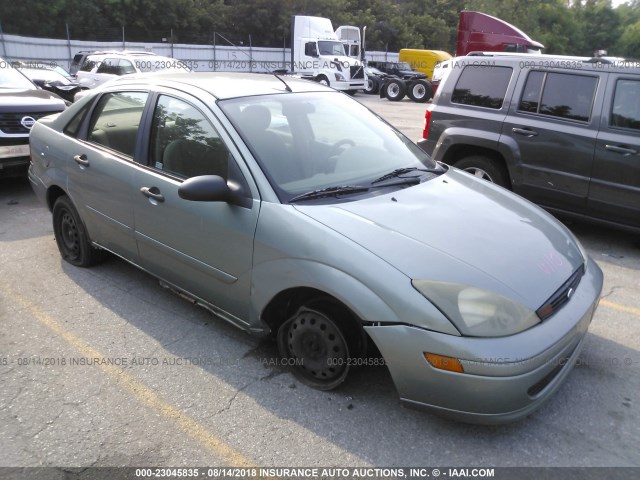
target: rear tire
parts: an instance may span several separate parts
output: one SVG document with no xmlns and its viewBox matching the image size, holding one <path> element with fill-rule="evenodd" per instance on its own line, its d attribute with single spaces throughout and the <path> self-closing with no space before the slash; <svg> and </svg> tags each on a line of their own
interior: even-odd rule
<svg viewBox="0 0 640 480">
<path fill-rule="evenodd" d="M 64 195 L 56 200 L 53 209 L 53 226 L 55 238 L 62 258 L 73 265 L 81 267 L 89 267 L 98 263 L 104 259 L 105 251 L 92 247 L 84 226 L 77 211 L 68 196 Z"/>
<path fill-rule="evenodd" d="M 452 165 L 470 174 L 501 186 L 510 190 L 510 184 L 508 174 L 504 166 L 497 161 L 489 157 L 482 155 L 472 155 L 461 159 Z"/>
<path fill-rule="evenodd" d="M 417 80 L 410 85 L 407 93 L 411 100 L 417 103 L 424 103 L 431 97 L 432 89 L 430 82 L 423 80 Z"/>
<path fill-rule="evenodd" d="M 406 93 L 406 85 L 403 80 L 394 78 L 387 81 L 385 88 L 385 97 L 391 101 L 401 101 L 405 97 Z"/>
</svg>

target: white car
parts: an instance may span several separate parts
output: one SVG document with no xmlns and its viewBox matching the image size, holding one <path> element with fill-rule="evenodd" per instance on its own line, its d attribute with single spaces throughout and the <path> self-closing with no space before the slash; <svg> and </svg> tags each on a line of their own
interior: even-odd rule
<svg viewBox="0 0 640 480">
<path fill-rule="evenodd" d="M 78 81 L 82 87 L 91 89 L 119 76 L 144 72 L 163 71 L 189 71 L 188 67 L 182 62 L 173 58 L 161 56 L 149 52 L 122 51 L 124 52 L 106 52 L 87 56 L 77 75 Z"/>
</svg>

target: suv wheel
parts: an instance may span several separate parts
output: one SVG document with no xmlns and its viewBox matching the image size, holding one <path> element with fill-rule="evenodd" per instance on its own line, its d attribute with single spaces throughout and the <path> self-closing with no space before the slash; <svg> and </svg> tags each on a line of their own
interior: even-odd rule
<svg viewBox="0 0 640 480">
<path fill-rule="evenodd" d="M 385 89 L 385 96 L 391 101 L 400 101 L 405 97 L 406 93 L 406 84 L 400 79 L 390 79 L 387 83 Z"/>
<path fill-rule="evenodd" d="M 504 167 L 490 157 L 479 155 L 467 156 L 452 164 L 456 167 L 470 174 L 501 186 L 505 188 L 509 188 L 508 176 Z"/>
</svg>

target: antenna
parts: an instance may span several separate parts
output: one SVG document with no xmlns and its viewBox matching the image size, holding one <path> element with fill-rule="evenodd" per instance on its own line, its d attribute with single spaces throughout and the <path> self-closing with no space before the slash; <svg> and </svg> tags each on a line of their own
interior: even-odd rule
<svg viewBox="0 0 640 480">
<path fill-rule="evenodd" d="M 277 74 L 282 72 L 274 71 L 273 70 L 272 74 L 285 85 L 285 88 L 287 92 L 292 93 L 292 90 L 285 80 Z"/>
</svg>

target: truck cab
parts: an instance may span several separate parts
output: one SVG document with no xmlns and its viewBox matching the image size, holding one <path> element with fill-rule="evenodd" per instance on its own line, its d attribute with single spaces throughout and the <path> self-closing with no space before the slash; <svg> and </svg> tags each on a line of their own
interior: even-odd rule
<svg viewBox="0 0 640 480">
<path fill-rule="evenodd" d="M 297 74 L 304 78 L 310 79 L 339 90 L 352 92 L 365 89 L 366 81 L 363 65 L 358 59 L 346 56 L 343 44 L 336 35 L 329 19 L 320 17 L 298 16 L 292 16 L 292 33 L 291 66 L 293 73 Z"/>
</svg>

